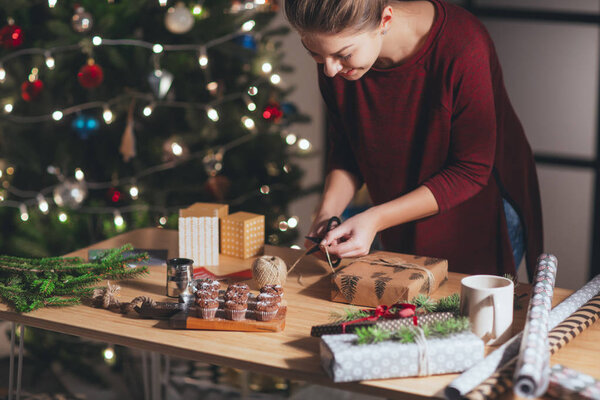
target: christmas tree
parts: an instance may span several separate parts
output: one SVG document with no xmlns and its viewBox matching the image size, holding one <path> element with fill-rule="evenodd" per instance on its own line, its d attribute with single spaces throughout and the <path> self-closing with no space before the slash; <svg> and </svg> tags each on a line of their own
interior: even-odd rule
<svg viewBox="0 0 600 400">
<path fill-rule="evenodd" d="M 265 214 L 268 243 L 287 244 L 295 238 L 294 221 L 286 212 L 288 203 L 301 195 L 299 183 L 302 174 L 292 161 L 310 151 L 310 143 L 293 135 L 293 124 L 308 119 L 284 99 L 289 92 L 281 75 L 292 70 L 283 63 L 279 39 L 288 29 L 270 25 L 278 6 L 273 0 L 215 0 L 178 2 L 163 0 L 13 0 L 0 7 L 0 64 L 0 162 L 1 182 L 0 222 L 4 228 L 0 240 L 0 253 L 38 257 L 61 254 L 126 230 L 149 226 L 177 227 L 177 210 L 198 201 L 228 203 L 231 209 Z"/>
</svg>

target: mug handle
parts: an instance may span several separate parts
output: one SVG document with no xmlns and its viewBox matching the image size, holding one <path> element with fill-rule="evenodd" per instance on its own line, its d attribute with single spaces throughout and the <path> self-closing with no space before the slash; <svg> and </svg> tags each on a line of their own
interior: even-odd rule
<svg viewBox="0 0 600 400">
<path fill-rule="evenodd" d="M 501 334 L 499 331 L 499 325 L 498 323 L 500 315 L 499 316 L 500 311 L 498 306 L 497 308 L 495 302 L 495 297 L 494 295 L 490 295 L 491 302 L 493 313 L 492 331 L 492 335 L 493 339 L 497 339 Z"/>
</svg>

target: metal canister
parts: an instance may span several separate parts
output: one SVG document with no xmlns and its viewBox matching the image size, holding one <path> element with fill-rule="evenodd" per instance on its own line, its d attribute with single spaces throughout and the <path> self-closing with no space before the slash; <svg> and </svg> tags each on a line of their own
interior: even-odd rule
<svg viewBox="0 0 600 400">
<path fill-rule="evenodd" d="M 178 298 L 182 295 L 189 295 L 193 294 L 192 288 L 193 276 L 193 260 L 184 258 L 175 258 L 167 260 L 167 275 L 166 288 L 167 296 Z"/>
</svg>

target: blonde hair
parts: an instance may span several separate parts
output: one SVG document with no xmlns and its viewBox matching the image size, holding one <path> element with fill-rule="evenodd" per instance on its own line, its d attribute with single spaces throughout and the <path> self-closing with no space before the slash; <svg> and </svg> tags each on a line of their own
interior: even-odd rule
<svg viewBox="0 0 600 400">
<path fill-rule="evenodd" d="M 384 9 L 392 0 L 285 0 L 284 8 L 286 17 L 293 28 L 300 32 L 329 33 L 338 33 L 348 30 L 359 32 L 375 29 L 379 26 Z"/>
</svg>

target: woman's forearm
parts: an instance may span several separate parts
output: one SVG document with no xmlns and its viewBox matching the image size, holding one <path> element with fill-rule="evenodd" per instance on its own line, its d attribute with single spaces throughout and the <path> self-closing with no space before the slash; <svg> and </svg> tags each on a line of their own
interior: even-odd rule
<svg viewBox="0 0 600 400">
<path fill-rule="evenodd" d="M 333 216 L 337 216 L 341 215 L 354 196 L 359 187 L 359 181 L 357 177 L 348 171 L 341 169 L 333 169 L 328 174 L 325 181 L 325 185 L 321 201 L 317 211 L 317 215 Z"/>
<path fill-rule="evenodd" d="M 367 211 L 372 217 L 376 219 L 377 231 L 381 231 L 391 227 L 437 214 L 439 210 L 438 204 L 430 189 L 425 186 L 419 186 L 418 188 L 400 197 L 388 202 L 372 207 Z"/>
</svg>

